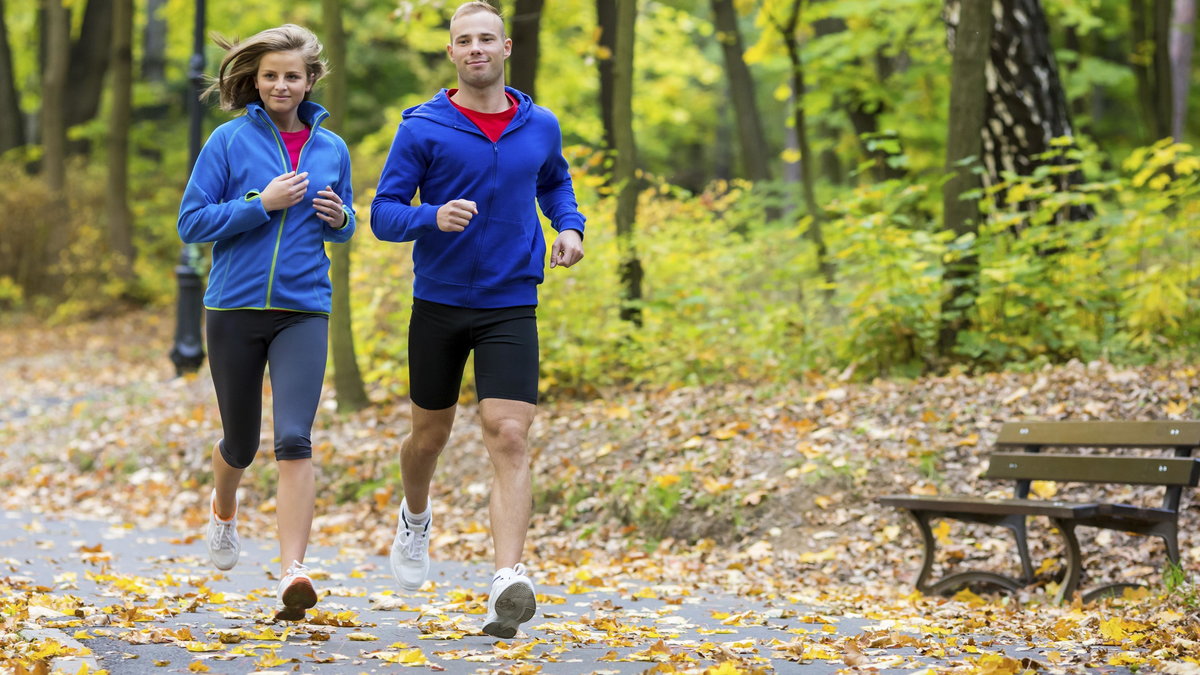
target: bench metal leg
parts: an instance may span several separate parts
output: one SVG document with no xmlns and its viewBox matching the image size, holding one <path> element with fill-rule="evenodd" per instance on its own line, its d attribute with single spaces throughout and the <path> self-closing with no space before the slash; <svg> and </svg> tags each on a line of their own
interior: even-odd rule
<svg viewBox="0 0 1200 675">
<path fill-rule="evenodd" d="M 1180 550 L 1177 535 L 1177 531 L 1173 522 L 1170 526 L 1158 534 L 1166 546 L 1168 560 L 1175 565 L 1179 565 L 1180 561 Z"/>
<path fill-rule="evenodd" d="M 948 575 L 935 583 L 929 583 L 934 561 L 936 541 L 929 522 L 935 515 L 925 512 L 907 511 L 915 521 L 922 537 L 923 549 L 921 568 L 915 583 L 916 589 L 927 595 L 939 595 L 949 593 L 978 582 L 1002 588 L 1010 592 L 1015 592 L 1025 585 L 1022 581 L 1000 574 L 983 571 L 969 571 Z M 1032 578 L 1032 569 L 1024 536 L 1024 521 L 1022 517 L 1020 531 L 1009 521 L 995 523 L 1013 531 L 1018 540 L 1018 549 L 1022 557 L 1022 563 L 1028 578 Z"/>
<path fill-rule="evenodd" d="M 1169 563 L 1179 564 L 1180 554 L 1177 531 L 1177 525 L 1173 522 L 1165 522 L 1150 524 L 1140 524 L 1106 518 L 1079 520 L 1074 525 L 1097 527 L 1110 530 L 1130 532 L 1146 536 L 1158 537 L 1164 542 Z M 1147 584 L 1128 582 L 1117 582 L 1098 587 L 1083 593 L 1081 597 L 1083 602 L 1088 603 L 1098 599 L 1120 597 L 1125 589 L 1147 588 Z M 1067 592 L 1059 597 L 1071 598 L 1071 591 L 1067 590 L 1064 582 L 1063 590 Z M 1055 525 L 1062 530 L 1063 524 L 1055 520 Z"/>
<path fill-rule="evenodd" d="M 1034 573 L 1029 551 L 1026 533 L 1026 519 L 1022 516 L 1012 518 L 1011 522 L 1003 525 L 1011 531 L 1015 539 L 1019 557 L 1021 562 L 1023 575 L 1022 581 L 1026 584 L 1031 583 L 1034 577 Z"/>
<path fill-rule="evenodd" d="M 1072 598 L 1080 582 L 1082 567 L 1082 558 L 1078 540 L 1074 531 L 1075 523 L 1056 518 L 1050 518 L 1051 523 L 1055 526 L 1063 539 L 1067 561 L 1064 577 L 1058 592 L 1055 598 L 1055 602 L 1061 604 L 1062 600 Z"/>
<path fill-rule="evenodd" d="M 929 523 L 930 517 L 925 513 L 919 513 L 911 511 L 907 511 L 913 518 L 922 536 L 923 550 L 921 567 L 915 585 L 918 590 L 928 594 L 929 590 L 929 580 L 934 560 L 935 540 Z"/>
</svg>

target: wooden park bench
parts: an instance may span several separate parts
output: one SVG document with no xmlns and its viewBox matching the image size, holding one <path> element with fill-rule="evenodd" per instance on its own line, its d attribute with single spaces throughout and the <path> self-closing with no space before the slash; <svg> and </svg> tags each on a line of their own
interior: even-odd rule
<svg viewBox="0 0 1200 675">
<path fill-rule="evenodd" d="M 1002 428 L 984 478 L 1015 481 L 1012 498 L 1002 499 L 962 496 L 895 495 L 879 498 L 881 504 L 906 510 L 913 517 L 922 536 L 924 549 L 922 564 L 915 585 L 924 594 L 943 594 L 974 585 L 993 585 L 1012 592 L 1032 582 L 1034 573 L 1025 532 L 1028 517 L 1046 516 L 1062 538 L 1066 559 L 1065 572 L 1056 600 L 1072 598 L 1080 582 L 1083 564 L 1075 528 L 1083 526 L 1155 536 L 1164 540 L 1168 560 L 1179 565 L 1178 516 L 1184 487 L 1196 487 L 1200 478 L 1200 460 L 1191 456 L 1200 445 L 1200 421 L 1088 421 L 1007 423 Z M 1023 576 L 1015 578 L 987 571 L 969 570 L 947 575 L 931 584 L 936 541 L 930 522 L 939 518 L 1004 527 L 1014 534 Z M 1031 482 L 1043 481 L 1162 486 L 1165 491 L 1160 509 L 1120 503 L 1031 498 Z M 1086 592 L 1082 598 L 1086 602 L 1139 584 L 1113 583 Z M 1159 449 L 1159 456 L 1104 453 L 1104 449 Z M 1042 453 L 1047 448 L 1070 452 Z"/>
</svg>

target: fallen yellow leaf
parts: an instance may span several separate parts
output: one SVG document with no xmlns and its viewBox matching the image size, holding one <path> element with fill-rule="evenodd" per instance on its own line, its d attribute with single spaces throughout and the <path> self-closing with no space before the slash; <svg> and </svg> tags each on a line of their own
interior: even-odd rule
<svg viewBox="0 0 1200 675">
<path fill-rule="evenodd" d="M 655 481 L 658 486 L 664 488 L 672 486 L 680 482 L 681 478 L 678 474 L 669 474 L 668 475 L 656 476 Z"/>
</svg>

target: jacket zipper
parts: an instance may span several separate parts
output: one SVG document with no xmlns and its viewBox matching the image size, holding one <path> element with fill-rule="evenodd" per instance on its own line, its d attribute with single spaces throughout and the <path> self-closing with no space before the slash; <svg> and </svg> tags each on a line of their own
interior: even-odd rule
<svg viewBox="0 0 1200 675">
<path fill-rule="evenodd" d="M 283 230 L 289 208 L 283 210 L 278 228 L 269 275 L 265 303 L 265 309 L 271 309 L 271 302 L 279 249 Z M 270 127 L 284 166 L 284 174 L 288 171 L 289 166 L 288 157 L 279 131 L 272 122 Z M 298 156 L 295 170 L 299 173 L 299 165 L 304 151 L 311 142 L 323 117 L 319 114 L 313 121 L 309 138 L 307 139 Z"/>
<path fill-rule="evenodd" d="M 495 197 L 497 168 L 498 164 L 498 142 L 493 142 L 481 131 L 473 127 L 460 127 L 456 125 L 453 127 L 482 137 L 490 142 L 493 149 L 491 189 L 489 191 L 487 206 L 488 220 L 480 224 L 481 232 L 477 240 L 468 288 L 468 305 L 474 300 L 471 296 L 474 292 L 476 279 L 478 274 L 480 254 L 483 248 L 483 231 L 490 220 L 491 207 Z"/>
<path fill-rule="evenodd" d="M 499 141 L 494 142 L 473 124 L 467 126 L 451 123 L 452 128 L 482 137 L 491 143 L 493 151 L 491 188 L 488 197 L 488 206 L 489 220 L 481 224 L 481 231 L 490 221 L 491 208 L 495 198 L 498 172 L 498 145 Z M 482 232 L 477 241 L 468 289 L 468 305 L 474 299 L 469 296 L 475 291 L 475 283 L 478 271 L 480 254 L 483 247 L 483 239 Z M 501 138 L 520 125 L 515 116 L 501 134 Z M 435 117 L 430 117 L 432 121 L 442 122 Z"/>
</svg>

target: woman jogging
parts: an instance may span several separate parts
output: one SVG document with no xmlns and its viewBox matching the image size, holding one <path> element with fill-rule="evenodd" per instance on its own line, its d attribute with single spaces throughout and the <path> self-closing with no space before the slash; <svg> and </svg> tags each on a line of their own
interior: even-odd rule
<svg viewBox="0 0 1200 675">
<path fill-rule="evenodd" d="M 329 114 L 307 98 L 314 84 L 327 72 L 317 37 L 307 29 L 291 24 L 265 30 L 241 42 L 214 38 L 225 51 L 217 79 L 204 95 L 218 94 L 221 109 L 246 113 L 216 128 L 200 152 L 182 201 L 177 225 L 184 243 L 213 242 L 212 265 L 205 301 L 210 367 L 223 427 L 223 439 L 217 441 L 212 452 L 213 483 L 206 546 L 216 568 L 230 570 L 239 559 L 237 487 L 259 446 L 264 368 L 269 364 L 273 398 L 275 453 L 279 471 L 276 504 L 280 559 L 277 620 L 301 620 L 318 599 L 304 559 L 313 517 L 315 488 L 310 435 L 322 387 L 326 358 L 331 289 L 324 243 L 349 241 L 355 228 L 349 155 L 343 139 L 320 126 Z"/>
</svg>

